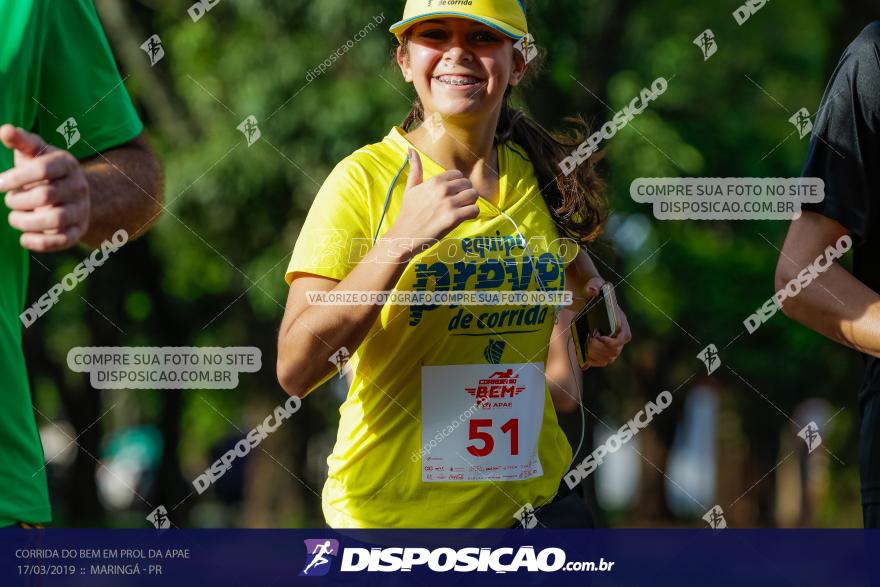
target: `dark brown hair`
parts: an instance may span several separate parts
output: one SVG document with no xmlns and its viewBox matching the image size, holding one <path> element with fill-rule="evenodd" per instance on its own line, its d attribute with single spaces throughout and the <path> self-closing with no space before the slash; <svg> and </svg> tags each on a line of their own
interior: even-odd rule
<svg viewBox="0 0 880 587">
<path fill-rule="evenodd" d="M 602 153 L 595 154 L 578 166 L 567 176 L 561 172 L 560 163 L 574 152 L 589 134 L 587 126 L 581 118 L 570 118 L 565 120 L 573 126 L 568 133 L 551 133 L 525 114 L 523 110 L 512 108 L 511 95 L 513 87 L 509 86 L 506 90 L 496 132 L 496 143 L 501 144 L 511 141 L 525 150 L 525 156 L 532 164 L 539 187 L 561 236 L 567 236 L 581 243 L 587 243 L 598 238 L 607 215 L 607 208 L 603 194 L 605 185 L 595 169 L 596 163 L 602 158 Z M 424 109 L 417 96 L 409 113 L 400 125 L 409 132 L 424 121 Z M 408 31 L 403 37 L 402 49 L 407 52 L 410 35 Z M 533 61 L 530 65 L 530 75 L 534 75 L 538 69 Z"/>
</svg>

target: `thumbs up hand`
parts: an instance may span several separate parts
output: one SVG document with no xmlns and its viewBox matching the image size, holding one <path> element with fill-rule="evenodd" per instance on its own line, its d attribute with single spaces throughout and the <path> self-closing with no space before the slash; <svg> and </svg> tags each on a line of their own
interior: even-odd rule
<svg viewBox="0 0 880 587">
<path fill-rule="evenodd" d="M 7 124 L 0 127 L 0 140 L 6 148 L 14 150 L 14 167 L 0 174 L 0 191 L 6 191 L 5 204 L 12 210 L 8 217 L 9 224 L 22 232 L 20 243 L 22 247 L 39 252 L 60 251 L 74 246 L 88 229 L 90 212 L 90 188 L 77 159 L 68 152 L 49 145 L 39 136 Z"/>
<path fill-rule="evenodd" d="M 440 240 L 464 221 L 476 218 L 479 214 L 479 207 L 475 204 L 479 196 L 469 179 L 461 172 L 457 170 L 447 171 L 423 182 L 423 169 L 420 157 L 416 150 L 410 148 L 409 159 L 409 174 L 400 211 L 393 225 L 385 236 L 401 240 L 413 254 L 417 253 Z"/>
</svg>

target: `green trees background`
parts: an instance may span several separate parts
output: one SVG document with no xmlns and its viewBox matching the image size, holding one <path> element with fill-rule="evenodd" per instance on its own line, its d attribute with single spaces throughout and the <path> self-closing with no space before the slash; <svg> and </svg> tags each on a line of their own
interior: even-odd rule
<svg viewBox="0 0 880 587">
<path fill-rule="evenodd" d="M 323 462 L 335 436 L 339 391 L 329 386 L 310 395 L 302 410 L 225 481 L 204 495 L 194 495 L 190 481 L 214 460 L 225 439 L 238 438 L 285 398 L 274 376 L 275 340 L 286 297 L 283 273 L 297 233 L 318 187 L 335 164 L 358 147 L 378 140 L 405 117 L 414 94 L 392 65 L 393 38 L 386 29 L 403 12 L 399 0 L 222 0 L 195 24 L 187 14 L 188 0 L 95 0 L 128 86 L 167 172 L 167 211 L 149 236 L 125 248 L 25 334 L 39 427 L 52 431 L 60 422 L 77 444 L 49 467 L 58 525 L 142 525 L 151 508 L 164 503 L 177 525 L 319 526 Z M 529 7 L 531 28 L 542 54 L 542 70 L 517 98 L 545 127 L 565 130 L 565 117 L 581 114 L 597 128 L 660 75 L 669 79 L 669 90 L 608 144 L 603 169 L 614 214 L 605 237 L 592 250 L 605 277 L 614 283 L 635 335 L 618 365 L 586 377 L 586 418 L 591 432 L 605 421 L 623 422 L 665 388 L 681 400 L 697 385 L 710 387 L 721 401 L 714 448 L 718 458 L 716 502 L 723 505 L 731 525 L 779 524 L 778 473 L 801 459 L 800 453 L 778 464 L 800 441 L 788 416 L 808 397 L 828 400 L 834 417 L 821 430 L 829 455 L 810 502 L 791 523 L 837 526 L 860 525 L 856 448 L 859 357 L 778 316 L 750 337 L 741 322 L 772 294 L 775 263 L 787 226 L 781 222 L 661 222 L 629 197 L 629 184 L 637 177 L 696 176 L 798 176 L 807 149 L 787 119 L 802 106 L 814 113 L 840 51 L 880 10 L 869 2 L 774 0 L 740 27 L 731 15 L 739 2 L 697 3 L 673 0 L 532 0 Z M 257 346 L 263 351 L 263 370 L 243 377 L 238 391 L 96 391 L 65 366 L 69 348 L 87 345 L 194 345 Z M 700 525 L 699 515 L 674 513 L 669 505 L 666 466 L 685 402 L 679 402 L 640 436 L 641 474 L 637 499 L 626 508 L 600 510 L 603 521 L 613 525 Z M 150 432 L 140 442 L 156 451 L 128 507 L 113 507 L 99 497 L 95 474 L 112 456 L 112 441 L 131 428 Z M 80 260 L 82 250 L 33 259 L 28 300 L 36 298 Z M 384 19 L 311 82 L 308 73 L 378 18 Z M 710 342 L 718 346 L 724 366 L 708 378 L 696 354 Z M 166 55 L 154 68 L 138 46 L 152 34 L 161 36 Z M 707 27 L 715 32 L 719 51 L 707 62 L 692 41 Z M 256 115 L 263 138 L 249 148 L 237 126 L 247 115 Z M 581 416 L 560 416 L 577 443 Z"/>
</svg>

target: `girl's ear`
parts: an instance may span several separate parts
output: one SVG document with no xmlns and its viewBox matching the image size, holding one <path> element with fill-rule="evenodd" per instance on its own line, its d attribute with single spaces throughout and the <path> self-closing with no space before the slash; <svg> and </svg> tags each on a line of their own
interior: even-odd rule
<svg viewBox="0 0 880 587">
<path fill-rule="evenodd" d="M 521 82 L 524 77 L 528 67 L 525 57 L 521 51 L 514 47 L 513 50 L 514 56 L 511 74 L 509 82 L 510 86 L 516 86 Z"/>
<path fill-rule="evenodd" d="M 406 51 L 403 46 L 398 46 L 396 50 L 396 60 L 400 68 L 406 82 L 412 82 L 413 80 L 412 72 L 410 67 L 408 57 Z"/>
</svg>

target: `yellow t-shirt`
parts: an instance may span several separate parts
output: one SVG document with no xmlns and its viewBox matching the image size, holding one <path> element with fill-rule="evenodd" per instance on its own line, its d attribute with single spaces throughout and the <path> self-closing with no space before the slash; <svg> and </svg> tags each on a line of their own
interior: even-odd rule
<svg viewBox="0 0 880 587">
<path fill-rule="evenodd" d="M 328 461 L 329 471 L 322 498 L 324 515 L 330 527 L 423 528 L 456 527 L 509 527 L 517 521 L 513 516 L 528 502 L 536 507 L 552 500 L 572 458 L 571 447 L 559 425 L 544 377 L 537 380 L 543 385 L 543 408 L 527 416 L 541 421 L 535 449 L 541 474 L 523 480 L 425 481 L 425 460 L 438 443 L 422 436 L 422 366 L 485 365 L 489 377 L 494 365 L 538 363 L 543 374 L 555 315 L 552 307 L 506 306 L 438 306 L 434 308 L 386 304 L 365 340 L 348 361 L 355 375 L 341 414 L 336 444 Z M 499 197 L 496 206 L 481 198 L 479 217 L 461 224 L 437 245 L 413 258 L 394 290 L 472 289 L 546 291 L 564 289 L 564 267 L 571 259 L 560 254 L 557 230 L 540 193 L 531 163 L 518 145 L 507 143 L 499 147 Z M 286 275 L 287 283 L 305 273 L 342 280 L 366 253 L 374 241 L 392 226 L 399 212 L 409 169 L 405 162 L 411 146 L 397 126 L 379 143 L 365 146 L 340 162 L 323 184 L 312 205 L 295 246 Z M 444 169 L 420 152 L 425 181 Z M 464 417 L 454 427 L 469 431 Z M 499 445 L 511 439 L 496 431 Z M 480 460 L 465 453 L 469 462 Z M 448 247 L 451 240 L 459 252 Z"/>
</svg>

